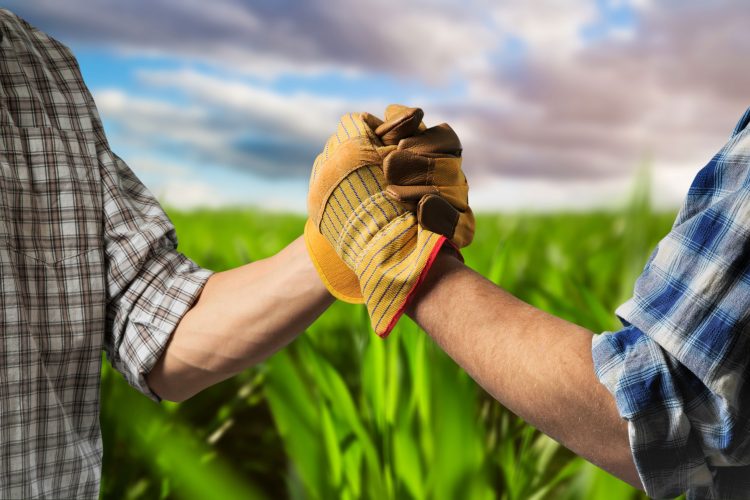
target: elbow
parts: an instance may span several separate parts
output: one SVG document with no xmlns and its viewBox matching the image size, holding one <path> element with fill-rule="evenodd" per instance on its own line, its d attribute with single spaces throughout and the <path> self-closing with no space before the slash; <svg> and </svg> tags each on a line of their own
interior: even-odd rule
<svg viewBox="0 0 750 500">
<path fill-rule="evenodd" d="M 151 389 L 154 394 L 162 401 L 165 401 L 177 403 L 182 403 L 186 401 L 191 398 L 195 394 L 177 392 L 179 391 L 171 392 L 158 391 Z"/>
<path fill-rule="evenodd" d="M 163 374 L 156 370 L 152 370 L 146 377 L 146 381 L 151 392 L 161 401 L 165 401 L 181 403 L 189 399 L 199 392 L 175 380 L 170 383 L 170 380 L 163 376 Z"/>
</svg>

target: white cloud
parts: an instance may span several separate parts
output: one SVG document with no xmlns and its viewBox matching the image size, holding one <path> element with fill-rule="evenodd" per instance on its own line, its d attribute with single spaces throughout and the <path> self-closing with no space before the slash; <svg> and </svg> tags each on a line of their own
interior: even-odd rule
<svg viewBox="0 0 750 500">
<path fill-rule="evenodd" d="M 503 199 L 520 206 L 527 200 L 536 205 L 593 205 L 615 199 L 645 160 L 652 164 L 656 188 L 666 193 L 662 198 L 676 203 L 694 174 L 724 142 L 734 121 L 746 107 L 750 73 L 741 70 L 750 42 L 746 34 L 750 13 L 740 1 L 611 0 L 608 9 L 632 8 L 633 25 L 615 25 L 593 41 L 581 36 L 584 28 L 609 21 L 595 0 L 496 3 L 488 0 L 418 2 L 331 2 L 251 3 L 238 0 L 145 2 L 105 0 L 95 9 L 81 0 L 58 2 L 11 2 L 9 6 L 27 14 L 31 21 L 71 41 L 103 45 L 140 54 L 155 53 L 215 66 L 223 77 L 193 69 L 140 71 L 138 81 L 145 89 L 160 91 L 151 97 L 134 97 L 121 88 L 101 89 L 95 96 L 118 141 L 146 156 L 149 151 L 172 155 L 180 161 L 226 167 L 302 183 L 312 160 L 342 112 L 363 109 L 379 113 L 386 103 L 377 97 L 323 96 L 312 91 L 291 93 L 275 90 L 274 79 L 283 72 L 301 79 L 312 72 L 329 71 L 361 78 L 389 76 L 394 80 L 420 81 L 424 89 L 455 81 L 464 92 L 449 99 L 424 99 L 428 124 L 449 120 L 464 142 L 465 166 L 481 204 Z M 506 54 L 509 36 L 521 40 L 516 54 Z M 247 72 L 266 78 L 262 83 L 248 83 Z M 180 96 L 181 100 L 161 100 L 164 91 Z"/>
<path fill-rule="evenodd" d="M 259 173 L 275 178 L 290 176 L 304 177 L 328 135 L 334 130 L 339 116 L 352 106 L 340 100 L 301 94 L 284 96 L 249 84 L 228 81 L 189 71 L 143 73 L 144 80 L 185 96 L 190 104 L 165 102 L 155 98 L 136 97 L 118 89 L 103 89 L 94 94 L 100 112 L 113 126 L 113 142 L 137 151 L 168 152 L 180 161 L 227 167 L 242 171 Z"/>
<path fill-rule="evenodd" d="M 698 170 L 726 140 L 733 124 L 748 104 L 745 90 L 750 84 L 749 74 L 738 69 L 750 44 L 745 32 L 750 15 L 739 3 L 669 2 L 636 7 L 641 9 L 633 37 L 614 36 L 588 44 L 573 43 L 573 32 L 591 15 L 584 9 L 573 8 L 565 15 L 552 8 L 543 15 L 535 16 L 530 4 L 507 6 L 509 25 L 517 25 L 519 32 L 526 32 L 532 48 L 519 63 L 510 68 L 500 65 L 491 73 L 468 80 L 469 96 L 461 103 L 450 103 L 444 116 L 462 133 L 468 170 L 485 177 L 504 176 L 569 179 L 627 178 L 647 159 L 657 174 L 666 169 L 683 168 L 688 176 Z M 542 36 L 548 25 L 557 20 L 565 26 Z"/>
<path fill-rule="evenodd" d="M 309 93 L 298 93 L 286 95 L 236 80 L 230 80 L 206 75 L 190 69 L 175 71 L 140 71 L 140 79 L 148 85 L 165 88 L 183 93 L 194 103 L 205 107 L 246 116 L 250 123 L 262 125 L 264 129 L 271 128 L 277 133 L 299 138 L 305 141 L 313 140 L 319 142 L 328 135 L 321 124 L 335 124 L 342 111 L 349 108 L 352 104 L 343 99 L 316 96 Z"/>
<path fill-rule="evenodd" d="M 629 201 L 634 187 L 634 177 L 565 180 L 533 179 L 502 176 L 471 184 L 470 202 L 477 211 L 495 211 L 512 212 L 517 211 L 540 212 L 550 212 L 562 210 L 587 211 L 594 209 L 608 209 L 624 207 Z M 673 209 L 681 204 L 695 174 L 683 169 L 661 169 L 652 173 L 651 182 L 652 186 L 651 201 L 656 209 Z"/>
<path fill-rule="evenodd" d="M 449 77 L 457 70 L 474 67 L 494 41 L 491 30 L 482 24 L 483 13 L 457 3 L 420 0 L 405 3 L 394 0 L 366 0 L 353 3 L 346 0 L 324 0 L 301 2 L 247 2 L 239 0 L 214 0 L 210 2 L 171 0 L 163 2 L 102 0 L 94 7 L 86 0 L 67 0 L 63 3 L 8 0 L 6 6 L 65 39 L 100 46 L 103 39 L 110 46 L 122 51 L 185 58 L 271 78 L 281 73 L 309 73 L 340 70 L 366 73 L 371 71 L 392 72 L 431 80 Z"/>
<path fill-rule="evenodd" d="M 174 207 L 180 209 L 207 208 L 217 208 L 226 205 L 226 199 L 217 188 L 203 182 L 175 180 L 167 183 L 154 190 L 159 200 L 167 206 Z"/>
<path fill-rule="evenodd" d="M 569 56 L 570 52 L 582 47 L 581 29 L 595 20 L 597 13 L 595 1 L 536 0 L 532 2 L 498 2 L 490 7 L 493 20 L 505 32 L 517 37 L 525 43 L 531 51 L 541 53 L 546 58 Z"/>
</svg>

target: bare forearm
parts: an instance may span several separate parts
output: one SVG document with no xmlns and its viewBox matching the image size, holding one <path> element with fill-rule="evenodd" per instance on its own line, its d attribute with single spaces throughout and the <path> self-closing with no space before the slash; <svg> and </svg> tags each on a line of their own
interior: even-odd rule
<svg viewBox="0 0 750 500">
<path fill-rule="evenodd" d="M 530 423 L 575 452 L 637 487 L 640 483 L 631 456 L 626 423 L 619 416 L 612 396 L 595 378 L 591 353 L 592 332 L 532 307 L 496 286 L 451 257 L 441 255 L 433 268 L 410 309 L 410 314 L 459 365 L 500 402 Z"/>
<path fill-rule="evenodd" d="M 275 256 L 231 270 L 215 274 L 209 279 L 199 299 L 178 325 L 161 359 L 148 376 L 149 386 L 162 398 L 180 401 L 261 361 L 289 343 L 306 328 L 332 303 L 333 299 L 322 284 L 307 254 L 303 241 L 300 237 Z"/>
</svg>

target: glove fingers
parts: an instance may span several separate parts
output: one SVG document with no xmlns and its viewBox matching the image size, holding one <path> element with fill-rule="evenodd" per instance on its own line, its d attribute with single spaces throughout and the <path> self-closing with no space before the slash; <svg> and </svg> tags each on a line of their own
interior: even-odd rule
<svg viewBox="0 0 750 500">
<path fill-rule="evenodd" d="M 384 159 L 383 165 L 383 169 L 386 180 L 391 184 L 402 185 L 422 185 L 427 184 L 431 173 L 434 169 L 434 159 L 418 155 L 405 151 L 395 150 Z"/>
<path fill-rule="evenodd" d="M 451 204 L 455 208 L 460 211 L 464 211 L 469 208 L 468 201 L 468 192 L 469 188 L 467 183 L 462 185 L 445 186 L 439 185 L 437 187 L 440 196 Z"/>
<path fill-rule="evenodd" d="M 391 104 L 386 107 L 385 113 L 385 121 L 391 121 L 399 116 L 409 112 L 413 109 L 416 109 L 400 104 Z"/>
<path fill-rule="evenodd" d="M 397 145 L 401 139 L 408 137 L 416 133 L 419 129 L 424 113 L 420 108 L 410 108 L 399 105 L 391 105 L 386 111 L 386 121 L 375 128 L 375 132 L 381 139 L 384 145 Z"/>
<path fill-rule="evenodd" d="M 419 155 L 409 151 L 404 151 L 397 149 L 385 157 L 383 164 L 383 168 L 386 179 L 390 184 L 403 185 L 424 185 L 428 184 L 445 185 L 457 185 L 464 184 L 466 180 L 461 168 L 462 161 L 460 157 L 451 156 L 431 157 Z"/>
<path fill-rule="evenodd" d="M 470 207 L 467 206 L 466 210 L 460 213 L 458 222 L 457 222 L 453 237 L 451 240 L 459 249 L 467 246 L 472 242 L 475 230 L 475 221 L 473 213 Z"/>
<path fill-rule="evenodd" d="M 443 123 L 425 130 L 424 132 L 411 136 L 403 138 L 399 143 L 399 149 L 410 151 L 416 154 L 442 154 L 460 156 L 462 148 L 459 138 L 453 130 L 448 124 Z"/>
<path fill-rule="evenodd" d="M 366 112 L 361 113 L 361 120 L 374 132 L 385 122 L 376 116 Z"/>
<path fill-rule="evenodd" d="M 449 239 L 459 248 L 469 245 L 473 239 L 475 224 L 473 213 L 468 206 L 465 211 L 459 211 L 443 198 L 433 194 L 428 194 L 421 199 L 418 205 L 417 217 L 420 225 L 426 229 L 445 236 Z"/>
<path fill-rule="evenodd" d="M 445 236 L 449 239 L 452 239 L 461 214 L 448 202 L 439 196 L 432 194 L 428 194 L 421 199 L 418 205 L 417 217 L 420 225 L 428 230 Z"/>
<path fill-rule="evenodd" d="M 408 186 L 392 185 L 388 185 L 385 191 L 389 198 L 400 203 L 407 203 L 411 202 L 415 203 L 421 200 L 424 195 L 433 194 L 439 195 L 439 191 L 435 186 L 429 185 Z"/>
<path fill-rule="evenodd" d="M 385 115 L 385 120 L 389 121 L 397 115 L 404 112 L 412 108 L 406 106 L 398 104 L 391 104 L 386 108 Z M 418 132 L 424 132 L 427 128 L 423 121 L 421 121 L 418 128 Z"/>
<path fill-rule="evenodd" d="M 385 191 L 389 198 L 402 204 L 419 202 L 425 196 L 431 194 L 438 195 L 447 201 L 456 209 L 460 211 L 464 211 L 468 209 L 468 184 L 454 186 L 444 186 L 426 185 L 410 186 L 388 185 Z"/>
</svg>

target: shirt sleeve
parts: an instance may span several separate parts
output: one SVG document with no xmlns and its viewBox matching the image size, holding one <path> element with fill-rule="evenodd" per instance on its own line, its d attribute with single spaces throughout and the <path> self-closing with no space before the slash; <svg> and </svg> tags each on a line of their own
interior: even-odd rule
<svg viewBox="0 0 750 500">
<path fill-rule="evenodd" d="M 158 402 L 158 396 L 149 388 L 145 378 L 162 354 L 176 326 L 198 297 L 211 272 L 203 269 L 177 251 L 177 239 L 173 225 L 156 200 L 124 162 L 107 148 L 101 147 L 99 160 L 103 190 L 104 238 L 107 263 L 107 321 L 104 348 L 111 363 L 133 387 Z"/>
<path fill-rule="evenodd" d="M 616 311 L 625 328 L 617 332 L 607 332 L 594 338 L 592 354 L 597 377 L 614 395 L 620 413 L 629 423 L 630 444 L 636 466 L 647 493 L 653 497 L 673 497 L 687 491 L 689 498 L 745 498 L 750 488 L 750 386 L 747 382 L 750 371 L 750 218 L 750 133 L 745 126 L 750 115 L 746 112 L 727 145 L 697 174 L 672 230 L 657 246 L 636 283 L 633 296 Z"/>
</svg>

